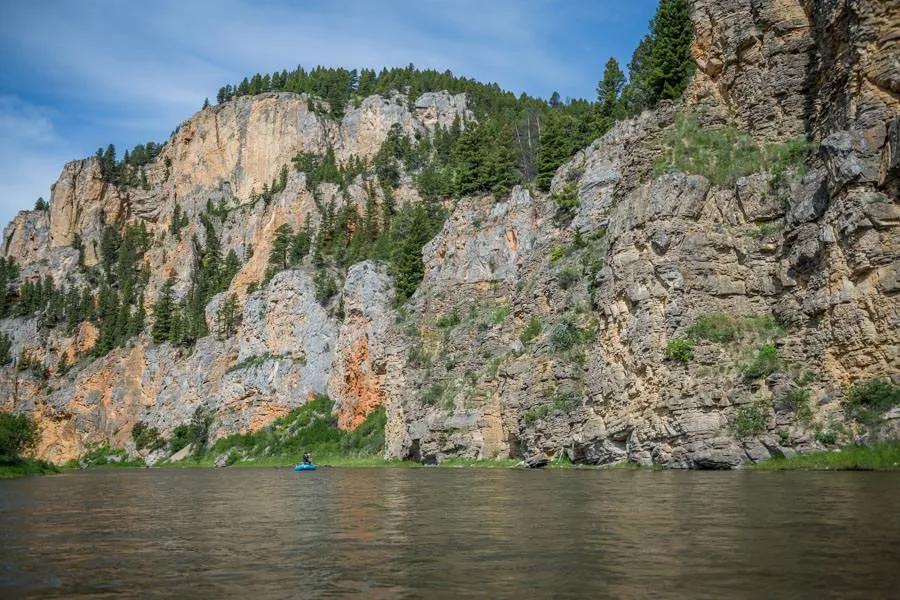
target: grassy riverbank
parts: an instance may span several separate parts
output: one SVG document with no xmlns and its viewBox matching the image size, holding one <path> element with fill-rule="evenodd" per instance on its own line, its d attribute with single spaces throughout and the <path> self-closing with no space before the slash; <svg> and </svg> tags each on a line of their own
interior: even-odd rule
<svg viewBox="0 0 900 600">
<path fill-rule="evenodd" d="M 7 479 L 35 475 L 41 475 L 55 473 L 60 471 L 58 467 L 48 462 L 35 459 L 24 459 L 14 463 L 0 463 L 0 479 Z"/>
<path fill-rule="evenodd" d="M 759 463 L 749 468 L 756 470 L 775 471 L 798 470 L 846 470 L 869 471 L 900 471 L 900 442 L 894 442 L 870 447 L 866 446 L 848 446 L 838 450 L 805 454 L 801 454 L 788 458 L 773 459 Z"/>
</svg>

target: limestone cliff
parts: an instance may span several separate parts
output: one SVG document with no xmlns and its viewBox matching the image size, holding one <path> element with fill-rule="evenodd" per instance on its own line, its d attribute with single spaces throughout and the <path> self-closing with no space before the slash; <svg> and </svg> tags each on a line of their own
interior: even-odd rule
<svg viewBox="0 0 900 600">
<path fill-rule="evenodd" d="M 4 231 L 3 254 L 18 261 L 25 279 L 49 274 L 57 284 L 85 283 L 84 267 L 98 263 L 103 225 L 143 222 L 150 232 L 148 299 L 172 276 L 182 298 L 198 257 L 190 238 L 205 236 L 199 219 L 209 202 L 227 208 L 221 224 L 222 251 L 234 250 L 243 265 L 228 289 L 240 299 L 240 320 L 233 334 L 206 336 L 189 349 L 154 343 L 146 332 L 96 361 L 86 357 L 98 334 L 87 322 L 69 334 L 40 326 L 40 318 L 0 320 L 17 356 L 24 350 L 52 371 L 47 381 L 9 366 L 0 370 L 0 408 L 33 412 L 43 426 L 39 455 L 60 462 L 77 456 L 93 444 L 106 443 L 135 452 L 130 429 L 139 420 L 168 434 L 201 407 L 213 416 L 213 437 L 258 429 L 319 393 L 334 398 L 340 427 L 355 428 L 374 408 L 387 407 L 386 456 L 415 459 L 526 457 L 541 453 L 594 464 L 628 461 L 688 468 L 721 468 L 826 446 L 828 433 L 849 442 L 861 432 L 846 416 L 842 400 L 848 385 L 876 377 L 900 377 L 900 17 L 891 3 L 730 0 L 693 2 L 697 71 L 682 103 L 663 105 L 617 125 L 558 169 L 549 195 L 518 186 L 506 197 L 472 196 L 454 203 L 443 228 L 423 249 L 424 277 L 412 299 L 397 307 L 393 282 L 385 266 L 370 260 L 349 267 L 336 298 L 322 303 L 309 266 L 282 271 L 262 285 L 276 228 L 318 223 L 323 200 L 359 205 L 384 201 L 384 192 L 358 179 L 342 190 L 327 182 L 311 189 L 305 174 L 290 169 L 284 188 L 264 203 L 254 198 L 300 152 L 322 155 L 331 148 L 340 162 L 375 155 L 395 123 L 412 139 L 471 116 L 465 95 L 423 94 L 412 103 L 403 95 L 366 97 L 336 122 L 301 94 L 275 93 L 245 96 L 203 110 L 182 124 L 145 171 L 147 185 L 121 189 L 104 182 L 96 158 L 69 163 L 54 186 L 49 212 L 21 212 Z M 730 124 L 769 144 L 807 135 L 816 153 L 778 175 L 763 171 L 741 177 L 732 185 L 713 185 L 704 175 L 657 170 L 677 114 L 690 112 L 711 129 Z M 405 174 L 393 193 L 396 201 L 418 203 L 418 195 Z M 778 365 L 755 377 L 752 365 L 771 347 Z M 176 206 L 187 216 L 188 227 L 178 236 L 168 229 Z M 212 332 L 225 292 L 206 306 Z M 889 436 L 900 416 L 892 411 L 879 431 Z M 65 374 L 53 372 L 62 355 L 76 365 Z M 690 338 L 689 361 L 672 350 Z M 717 325 L 729 331 L 704 335 L 701 325 Z M 556 200 L 569 194 L 575 199 L 562 209 Z M 750 416 L 756 421 L 752 433 L 740 424 Z"/>
</svg>

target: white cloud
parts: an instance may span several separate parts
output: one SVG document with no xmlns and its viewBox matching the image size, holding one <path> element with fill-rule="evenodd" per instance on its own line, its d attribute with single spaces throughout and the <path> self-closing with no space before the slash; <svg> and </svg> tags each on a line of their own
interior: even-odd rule
<svg viewBox="0 0 900 600">
<path fill-rule="evenodd" d="M 52 144 L 58 140 L 48 111 L 29 104 L 12 95 L 0 95 L 0 144 L 7 144 L 11 141 L 31 146 L 38 146 Z"/>
<path fill-rule="evenodd" d="M 19 210 L 32 207 L 39 195 L 49 199 L 49 187 L 57 178 L 63 165 L 71 156 L 71 148 L 58 136 L 52 121 L 52 111 L 27 103 L 12 95 L 0 95 L 0 221 L 4 226 Z"/>
</svg>

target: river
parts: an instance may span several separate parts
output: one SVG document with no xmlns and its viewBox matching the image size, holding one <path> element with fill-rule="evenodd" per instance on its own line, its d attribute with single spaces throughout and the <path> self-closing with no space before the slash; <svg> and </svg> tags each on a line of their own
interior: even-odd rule
<svg viewBox="0 0 900 600">
<path fill-rule="evenodd" d="M 349 597 L 502 598 L 561 597 L 729 597 L 896 597 L 900 592 L 900 473 L 717 472 L 465 469 L 326 469 L 302 474 L 283 469 L 231 469 L 104 470 L 0 482 L 0 597 L 87 596 L 221 598 Z"/>
</svg>

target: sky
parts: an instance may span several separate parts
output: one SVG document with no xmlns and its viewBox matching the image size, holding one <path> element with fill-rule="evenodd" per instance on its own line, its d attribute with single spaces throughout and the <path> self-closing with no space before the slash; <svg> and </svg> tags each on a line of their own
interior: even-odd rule
<svg viewBox="0 0 900 600">
<path fill-rule="evenodd" d="M 658 0 L 257 0 L 120 2 L 99 0 L 0 0 L 0 228 L 20 210 L 32 208 L 37 197 L 50 198 L 50 188 L 66 162 L 93 154 L 97 148 L 114 142 L 119 153 L 144 141 L 164 142 L 179 123 L 201 108 L 204 98 L 214 101 L 218 88 L 254 73 L 319 65 L 376 68 L 414 64 L 500 84 L 504 89 L 547 98 L 556 90 L 565 98 L 595 98 L 595 86 L 610 55 L 617 58 L 624 69 L 654 12 Z"/>
</svg>

